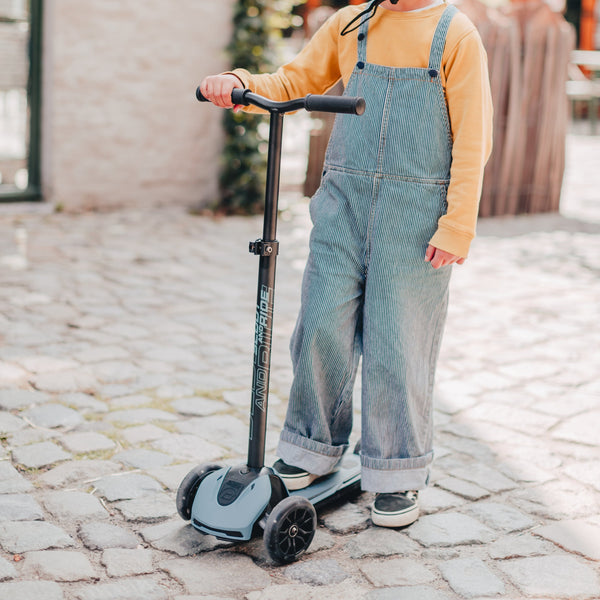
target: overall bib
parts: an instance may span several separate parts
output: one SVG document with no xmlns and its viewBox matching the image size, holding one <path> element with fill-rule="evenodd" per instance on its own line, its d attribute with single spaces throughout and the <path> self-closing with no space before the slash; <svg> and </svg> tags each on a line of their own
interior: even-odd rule
<svg viewBox="0 0 600 600">
<path fill-rule="evenodd" d="M 439 218 L 445 213 L 452 152 L 452 136 L 440 71 L 448 27 L 457 9 L 449 5 L 442 15 L 433 38 L 428 68 L 392 68 L 367 62 L 368 21 L 360 26 L 358 36 L 358 60 L 346 87 L 345 95 L 365 97 L 367 106 L 364 116 L 338 115 L 329 143 L 321 185 L 311 202 L 312 229 L 309 256 L 303 279 L 301 309 L 290 345 L 294 372 L 286 420 L 277 452 L 285 462 L 319 475 L 333 471 L 347 447 L 352 427 L 352 393 L 359 360 L 362 354 L 361 464 L 363 489 L 379 493 L 422 489 L 427 485 L 433 453 L 432 396 L 435 370 L 446 314 L 451 266 L 436 270 L 423 260 L 428 243 L 436 230 Z"/>
</svg>

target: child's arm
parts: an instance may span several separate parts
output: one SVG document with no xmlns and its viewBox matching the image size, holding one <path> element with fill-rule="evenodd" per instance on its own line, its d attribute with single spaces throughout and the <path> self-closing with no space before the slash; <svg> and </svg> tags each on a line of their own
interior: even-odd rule
<svg viewBox="0 0 600 600">
<path fill-rule="evenodd" d="M 458 257 L 466 258 L 471 241 L 474 237 L 485 165 L 491 152 L 493 122 L 493 113 L 486 54 L 479 35 L 471 25 L 471 32 L 467 31 L 457 42 L 444 66 L 446 78 L 445 86 L 453 140 L 451 175 L 447 196 L 447 213 L 438 221 L 438 229 L 429 243 L 435 248 Z"/>
<path fill-rule="evenodd" d="M 299 54 L 290 62 L 281 67 L 274 74 L 252 74 L 243 69 L 237 69 L 224 75 L 237 77 L 243 87 L 275 101 L 285 101 L 305 96 L 309 94 L 323 94 L 341 78 L 339 59 L 339 31 L 346 18 L 344 8 L 330 17 L 315 34 Z M 244 107 L 244 111 L 253 112 L 260 112 L 257 107 Z M 226 94 L 230 84 L 223 81 L 222 93 Z"/>
</svg>

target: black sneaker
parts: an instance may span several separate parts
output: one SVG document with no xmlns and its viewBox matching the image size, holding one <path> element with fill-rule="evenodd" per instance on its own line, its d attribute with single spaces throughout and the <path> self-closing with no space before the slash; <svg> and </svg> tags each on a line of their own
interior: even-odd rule
<svg viewBox="0 0 600 600">
<path fill-rule="evenodd" d="M 292 491 L 306 488 L 317 479 L 321 476 L 312 474 L 300 468 L 286 464 L 283 460 L 279 459 L 274 463 L 273 468 L 274 470 L 284 482 L 288 490 Z"/>
<path fill-rule="evenodd" d="M 376 525 L 384 527 L 404 527 L 416 521 L 419 516 L 418 492 L 414 491 L 407 492 L 385 493 L 377 494 L 372 509 L 372 522 Z"/>
</svg>

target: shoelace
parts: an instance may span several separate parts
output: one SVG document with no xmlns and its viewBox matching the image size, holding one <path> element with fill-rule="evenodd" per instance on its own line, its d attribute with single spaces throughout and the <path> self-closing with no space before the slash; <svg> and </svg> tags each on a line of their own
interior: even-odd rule
<svg viewBox="0 0 600 600">
<path fill-rule="evenodd" d="M 384 0 L 373 0 L 373 2 L 363 11 L 352 19 L 343 29 L 340 35 L 344 36 L 351 32 L 357 30 L 364 23 L 375 16 L 376 11 L 379 6 Z M 360 21 L 355 27 L 349 29 L 356 21 Z M 399 0 L 392 0 L 392 4 L 396 4 Z M 359 19 L 366 15 L 367 15 L 363 22 Z"/>
</svg>

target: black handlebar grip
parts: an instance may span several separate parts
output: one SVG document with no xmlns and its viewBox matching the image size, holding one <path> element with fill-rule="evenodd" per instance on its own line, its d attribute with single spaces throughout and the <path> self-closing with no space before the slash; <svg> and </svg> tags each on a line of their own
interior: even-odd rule
<svg viewBox="0 0 600 600">
<path fill-rule="evenodd" d="M 232 102 L 237 105 L 237 104 L 244 105 L 248 105 L 248 102 L 245 100 L 244 95 L 245 90 L 238 88 L 234 88 L 232 91 Z M 210 102 L 202 93 L 200 87 L 197 87 L 196 93 L 196 97 L 198 101 L 203 102 Z"/>
<path fill-rule="evenodd" d="M 201 91 L 200 86 L 198 86 L 196 92 L 196 97 L 199 102 L 209 102 L 209 100 L 205 97 L 203 95 Z"/>
<path fill-rule="evenodd" d="M 358 97 L 340 97 L 324 95 L 309 95 L 306 97 L 305 108 L 309 111 L 316 111 L 338 113 L 343 113 L 361 115 L 365 112 L 366 104 L 364 98 Z"/>
</svg>

